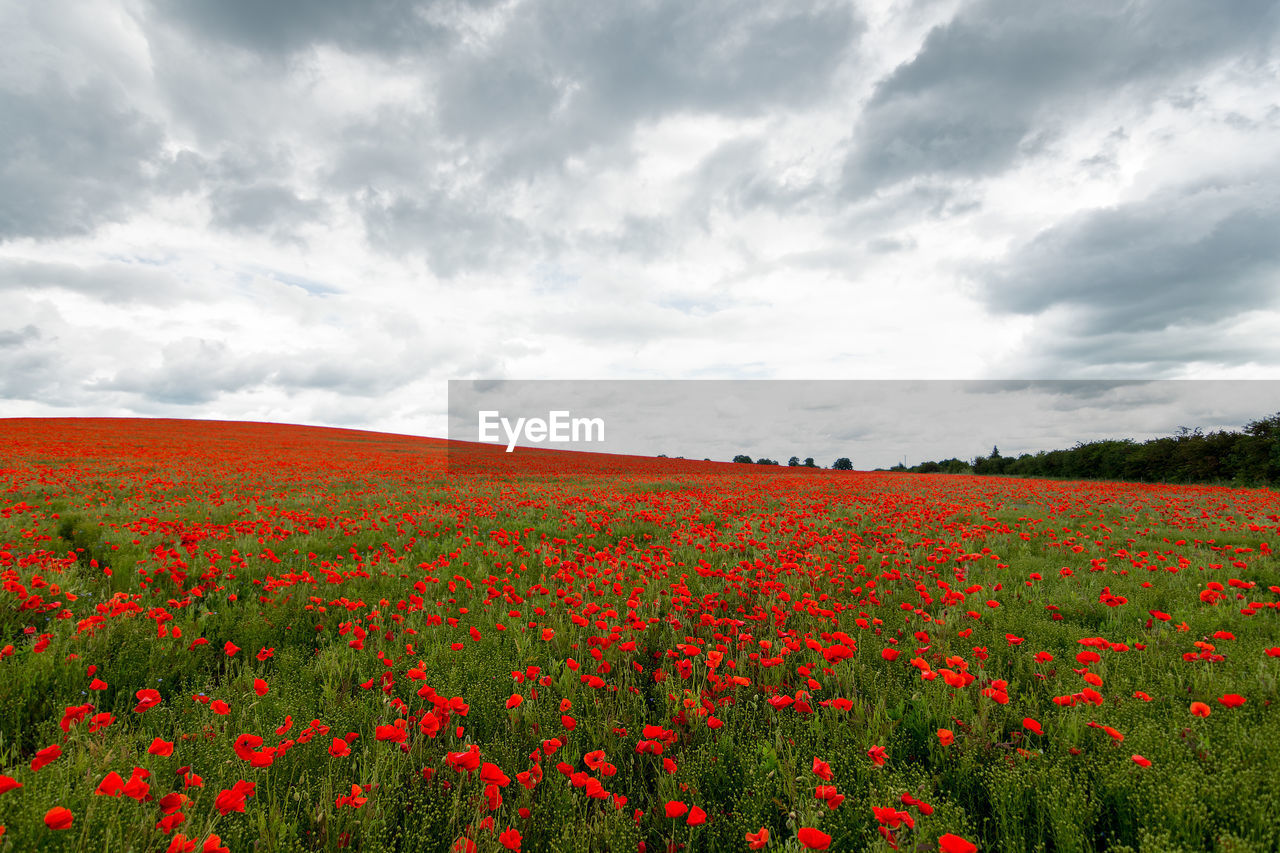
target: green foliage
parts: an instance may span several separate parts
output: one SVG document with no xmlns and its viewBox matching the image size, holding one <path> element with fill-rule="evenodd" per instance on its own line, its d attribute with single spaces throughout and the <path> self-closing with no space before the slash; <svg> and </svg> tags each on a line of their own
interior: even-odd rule
<svg viewBox="0 0 1280 853">
<path fill-rule="evenodd" d="M 1025 453 L 1015 458 L 1001 456 L 996 446 L 989 457 L 978 456 L 969 463 L 956 459 L 923 462 L 912 467 L 896 466 L 891 470 L 915 473 L 970 473 L 996 475 L 1184 484 L 1203 483 L 1223 483 L 1241 487 L 1265 487 L 1280 484 L 1280 413 L 1248 423 L 1241 432 L 1219 431 L 1206 434 L 1197 429 L 1182 428 L 1176 435 L 1137 442 L 1131 439 L 1112 439 L 1077 443 L 1072 449 Z"/>
</svg>

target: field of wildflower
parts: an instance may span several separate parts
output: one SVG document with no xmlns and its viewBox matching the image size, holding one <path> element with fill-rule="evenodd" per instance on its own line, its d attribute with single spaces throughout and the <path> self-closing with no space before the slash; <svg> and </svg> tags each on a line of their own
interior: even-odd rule
<svg viewBox="0 0 1280 853">
<path fill-rule="evenodd" d="M 1280 673 L 1280 504 L 1274 491 L 832 471 L 529 451 L 502 458 L 429 439 L 265 424 L 119 419 L 0 420 L 0 851 L 541 851 L 864 850 L 943 851 L 1265 851 L 1280 848 L 1277 677 Z"/>
</svg>

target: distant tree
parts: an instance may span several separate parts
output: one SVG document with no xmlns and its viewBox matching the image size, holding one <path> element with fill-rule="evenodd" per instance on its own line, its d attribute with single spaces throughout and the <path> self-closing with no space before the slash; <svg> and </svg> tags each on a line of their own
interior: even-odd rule
<svg viewBox="0 0 1280 853">
<path fill-rule="evenodd" d="M 762 465 L 778 465 L 779 463 L 775 460 L 770 459 L 762 457 L 757 460 L 755 464 Z"/>
<path fill-rule="evenodd" d="M 814 457 L 808 457 L 804 460 L 803 467 L 812 468 L 817 468 Z"/>
<path fill-rule="evenodd" d="M 939 463 L 940 471 L 947 474 L 963 474 L 972 473 L 972 467 L 966 462 L 957 458 L 944 459 Z"/>
<path fill-rule="evenodd" d="M 668 455 L 664 453 L 657 454 L 657 458 L 668 458 Z"/>
<path fill-rule="evenodd" d="M 849 471 L 853 470 L 853 466 L 851 460 L 847 457 L 840 457 L 832 465 L 832 470 L 842 470 Z"/>
<path fill-rule="evenodd" d="M 791 456 L 787 463 L 789 467 L 800 467 L 800 461 L 797 456 Z"/>
<path fill-rule="evenodd" d="M 753 462 L 752 458 L 745 454 L 739 454 L 734 456 L 732 461 L 735 463 L 739 463 L 752 464 Z"/>
<path fill-rule="evenodd" d="M 978 457 L 971 462 L 974 473 L 989 475 L 999 475 L 1004 473 L 1008 463 L 1012 461 L 1001 456 L 997 445 L 993 447 L 990 457 Z"/>
</svg>

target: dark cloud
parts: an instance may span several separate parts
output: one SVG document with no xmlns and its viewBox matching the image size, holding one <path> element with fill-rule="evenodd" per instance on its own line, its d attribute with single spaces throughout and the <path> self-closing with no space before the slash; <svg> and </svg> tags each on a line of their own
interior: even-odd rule
<svg viewBox="0 0 1280 853">
<path fill-rule="evenodd" d="M 1187 364 L 1218 365 L 1272 364 L 1280 363 L 1280 345 L 1267 337 L 1242 335 L 1225 322 L 1214 324 L 1140 332 L 1122 331 L 1098 334 L 1076 334 L 1067 329 L 1041 336 L 1018 360 L 1025 365 L 1041 365 L 1044 372 L 1104 375 L 1120 375 L 1175 378 L 1183 374 Z"/>
<path fill-rule="evenodd" d="M 185 338 L 163 346 L 160 355 L 160 364 L 150 367 L 127 367 L 111 378 L 91 383 L 87 387 L 94 391 L 121 391 L 139 395 L 152 402 L 185 406 L 195 406 L 211 402 L 223 394 L 247 390 L 260 385 L 271 371 L 264 360 L 238 357 L 227 344 L 216 340 Z"/>
<path fill-rule="evenodd" d="M 291 239 L 298 227 L 321 218 L 325 214 L 326 204 L 316 199 L 302 199 L 286 186 L 279 184 L 264 183 L 240 187 L 216 186 L 210 195 L 211 223 L 217 227 L 244 233 L 268 234 L 279 240 Z"/>
<path fill-rule="evenodd" d="M 108 304 L 133 304 L 166 305 L 199 296 L 188 284 L 159 269 L 138 263 L 107 263 L 82 266 L 66 263 L 52 263 L 0 258 L 0 292 L 13 291 L 59 289 L 89 296 Z"/>
<path fill-rule="evenodd" d="M 30 341 L 38 340 L 41 336 L 39 329 L 30 323 L 19 329 L 0 330 L 0 348 L 15 348 L 20 347 Z"/>
<path fill-rule="evenodd" d="M 967 380 L 956 383 L 964 393 L 985 395 L 994 394 L 1032 394 L 1065 397 L 1080 400 L 1096 400 L 1106 398 L 1117 390 L 1148 386 L 1155 387 L 1159 384 L 1145 380 L 1121 380 L 1087 379 L 1065 380 L 1033 379 L 1029 380 Z"/>
<path fill-rule="evenodd" d="M 353 359 L 340 357 L 324 352 L 307 352 L 289 357 L 279 357 L 274 360 L 279 366 L 270 376 L 268 381 L 273 385 L 291 391 L 306 389 L 329 391 L 348 397 L 373 398 L 386 394 L 420 377 L 420 355 L 403 352 L 398 357 Z"/>
<path fill-rule="evenodd" d="M 471 138 L 520 129 L 520 145 L 505 152 L 506 166 L 522 171 L 555 165 L 573 151 L 626 138 L 636 123 L 685 110 L 735 116 L 759 114 L 767 110 L 800 108 L 828 94 L 834 70 L 847 54 L 861 26 L 847 5 L 819 2 L 788 4 L 722 2 L 690 4 L 674 0 L 629 4 L 603 4 L 582 0 L 521 5 L 499 39 L 457 62 L 443 78 L 438 107 L 444 133 Z M 493 98 L 508 109 L 492 109 Z"/>
<path fill-rule="evenodd" d="M 1118 3 L 1101 0 L 1063 4 L 1027 4 L 1014 0 L 988 0 L 963 7 L 952 21 L 931 31 L 918 54 L 879 83 L 859 121 L 844 176 L 846 191 L 858 196 L 907 179 L 930 176 L 979 177 L 1002 171 L 1022 155 L 1035 153 L 1051 142 L 1070 116 L 1120 92 L 1147 100 L 1185 96 L 1185 88 L 1209 66 L 1234 60 L 1243 62 L 1263 60 L 1279 19 L 1276 5 L 1268 0 L 1205 4 L 1194 0 Z"/>
<path fill-rule="evenodd" d="M 861 26 L 847 6 L 818 2 L 780 8 L 773 4 L 727 2 L 691 5 L 673 0 L 635 4 L 609 4 L 562 0 L 517 6 L 496 38 L 451 51 L 435 69 L 439 80 L 431 87 L 434 108 L 346 129 L 347 142 L 329 176 L 333 186 L 349 191 L 363 211 L 371 243 L 398 251 L 422 250 L 437 273 L 448 275 L 496 259 L 495 240 L 506 239 L 502 255 L 535 245 L 526 227 L 504 213 L 504 201 L 536 179 L 562 177 L 570 157 L 602 157 L 617 164 L 635 156 L 630 144 L 639 124 L 690 111 L 734 118 L 805 107 L 829 95 L 833 72 L 848 53 Z M 726 150 L 705 165 L 711 198 L 698 197 L 697 205 L 723 201 L 739 207 L 787 202 L 796 189 L 776 186 L 761 175 L 757 143 L 748 143 L 740 151 Z M 584 235 L 587 242 L 637 240 L 628 250 L 649 257 L 682 229 L 635 217 L 615 235 Z M 439 190 L 432 170 L 457 173 L 475 198 L 490 198 L 495 204 L 461 203 Z M 537 230 L 556 231 L 554 220 Z"/>
<path fill-rule="evenodd" d="M 432 17 L 431 11 L 445 4 L 406 0 L 269 0 L 152 0 L 151 5 L 165 19 L 176 23 L 201 39 L 214 39 L 263 54 L 289 54 L 319 44 L 331 44 L 344 49 L 394 55 L 433 48 L 449 37 L 451 30 Z M 482 7 L 494 5 L 490 0 L 472 1 L 463 5 Z"/>
<path fill-rule="evenodd" d="M 534 236 L 525 224 L 482 197 L 453 195 L 441 191 L 434 195 L 418 197 L 403 195 L 386 198 L 380 195 L 367 194 L 362 198 L 364 220 L 368 239 L 379 250 L 396 254 L 421 254 L 438 277 L 449 278 L 463 272 L 500 263 L 510 263 L 533 243 Z"/>
<path fill-rule="evenodd" d="M 1176 326 L 1201 326 L 1255 310 L 1274 309 L 1280 296 L 1280 208 L 1274 202 L 1277 190 L 1275 181 L 1229 187 L 1216 186 L 1155 194 L 1147 199 L 1107 209 L 1085 212 L 1043 232 L 980 275 L 982 295 L 991 311 L 1037 315 L 1055 307 L 1070 309 L 1075 319 L 1074 335 L 1082 338 L 1110 334 L 1128 335 Z"/>
<path fill-rule="evenodd" d="M 45 239 L 89 234 L 102 224 L 124 218 L 148 197 L 150 190 L 149 166 L 159 158 L 162 135 L 158 127 L 130 106 L 123 91 L 102 79 L 72 89 L 49 76 L 35 92 L 0 91 L 0 242 L 24 236 Z"/>
</svg>

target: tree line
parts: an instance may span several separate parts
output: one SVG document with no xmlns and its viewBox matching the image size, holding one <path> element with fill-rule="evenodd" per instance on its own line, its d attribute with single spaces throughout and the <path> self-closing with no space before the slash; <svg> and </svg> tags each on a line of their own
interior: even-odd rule
<svg viewBox="0 0 1280 853">
<path fill-rule="evenodd" d="M 747 454 L 738 454 L 731 460 L 735 463 L 766 465 L 779 465 L 780 463 L 775 460 L 764 457 L 754 460 Z M 813 457 L 807 457 L 802 461 L 796 456 L 792 456 L 787 463 L 788 467 L 795 467 L 818 468 Z M 832 470 L 852 470 L 853 466 L 851 460 L 845 456 L 835 460 L 831 467 Z"/>
<path fill-rule="evenodd" d="M 1022 454 L 1016 457 L 1001 456 L 997 445 L 988 456 L 979 456 L 967 462 L 957 458 L 924 462 L 914 466 L 897 465 L 887 470 L 914 473 L 947 473 L 1177 483 L 1227 483 L 1242 487 L 1280 486 L 1280 413 L 1247 423 L 1240 431 L 1221 430 L 1205 434 L 1198 428 L 1180 427 L 1175 434 L 1139 442 L 1132 439 L 1110 439 L 1077 443 L 1073 448 Z"/>
</svg>

